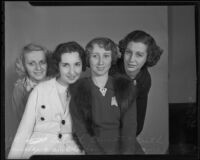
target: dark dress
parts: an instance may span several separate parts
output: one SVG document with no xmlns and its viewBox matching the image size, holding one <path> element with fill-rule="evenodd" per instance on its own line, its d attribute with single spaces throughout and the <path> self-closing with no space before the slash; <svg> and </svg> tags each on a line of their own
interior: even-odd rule
<svg viewBox="0 0 200 160">
<path fill-rule="evenodd" d="M 98 87 L 94 84 L 90 77 L 88 78 L 81 79 L 71 86 L 71 94 L 70 109 L 72 120 L 72 129 L 77 138 L 78 142 L 87 154 L 142 154 L 143 152 L 139 144 L 136 139 L 136 129 L 137 125 L 136 118 L 136 105 L 135 101 L 136 91 L 133 85 L 131 87 L 131 81 L 126 78 L 118 79 L 118 82 L 114 81 L 112 77 L 109 78 L 105 86 L 107 89 L 106 95 L 104 97 L 100 92 Z"/>
</svg>

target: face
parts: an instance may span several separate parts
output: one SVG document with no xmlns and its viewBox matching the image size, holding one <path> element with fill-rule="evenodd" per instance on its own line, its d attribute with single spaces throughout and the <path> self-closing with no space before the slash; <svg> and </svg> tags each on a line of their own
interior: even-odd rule
<svg viewBox="0 0 200 160">
<path fill-rule="evenodd" d="M 59 64 L 60 77 L 58 78 L 60 82 L 64 85 L 72 84 L 72 83 L 76 82 L 79 78 L 82 72 L 82 62 L 78 52 L 73 52 L 69 53 L 63 53 L 61 56 L 61 60 Z"/>
<path fill-rule="evenodd" d="M 96 76 L 102 76 L 108 74 L 108 72 L 111 66 L 112 58 L 111 53 L 112 55 L 111 50 L 108 51 L 103 48 L 99 47 L 99 45 L 95 44 L 93 46 L 92 52 L 91 50 L 89 61 L 92 74 Z"/>
<path fill-rule="evenodd" d="M 145 63 L 147 58 L 147 45 L 144 44 L 140 42 L 129 42 L 125 51 L 124 58 L 124 63 L 125 71 L 128 73 L 132 73 L 136 72 L 135 73 L 139 72 L 142 67 Z"/>
<path fill-rule="evenodd" d="M 38 82 L 42 80 L 46 77 L 47 68 L 47 64 L 45 55 L 43 51 L 32 51 L 30 52 L 25 54 L 24 57 L 24 64 L 26 72 L 27 72 L 30 79 L 36 82 Z"/>
</svg>

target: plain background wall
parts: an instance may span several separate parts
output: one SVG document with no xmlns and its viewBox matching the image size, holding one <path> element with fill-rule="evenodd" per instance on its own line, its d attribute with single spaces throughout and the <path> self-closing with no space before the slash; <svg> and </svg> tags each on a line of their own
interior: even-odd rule
<svg viewBox="0 0 200 160">
<path fill-rule="evenodd" d="M 169 6 L 168 14 L 169 34 L 169 103 L 192 103 L 196 102 L 196 98 L 197 78 L 196 72 L 195 39 L 195 17 L 194 6 Z"/>
<path fill-rule="evenodd" d="M 97 36 L 105 36 L 110 38 L 117 42 L 128 33 L 137 29 L 144 30 L 152 35 L 155 39 L 160 47 L 164 49 L 164 52 L 161 59 L 155 67 L 149 69 L 152 77 L 152 86 L 149 94 L 149 98 L 146 118 L 143 131 L 138 138 L 146 152 L 150 154 L 163 154 L 166 152 L 168 145 L 168 7 L 166 6 L 94 6 L 74 7 L 70 6 L 48 7 L 36 7 L 30 6 L 28 2 L 6 2 L 5 5 L 5 73 L 5 114 L 6 138 L 9 136 L 12 126 L 15 125 L 11 118 L 10 103 L 14 82 L 17 80 L 17 76 L 15 72 L 14 64 L 15 60 L 19 54 L 22 47 L 26 44 L 31 42 L 35 42 L 45 46 L 52 51 L 58 43 L 74 40 L 78 42 L 85 47 L 88 41 Z"/>
</svg>

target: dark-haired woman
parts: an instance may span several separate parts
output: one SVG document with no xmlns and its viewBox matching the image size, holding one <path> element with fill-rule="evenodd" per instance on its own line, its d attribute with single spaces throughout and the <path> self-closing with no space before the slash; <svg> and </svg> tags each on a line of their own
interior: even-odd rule
<svg viewBox="0 0 200 160">
<path fill-rule="evenodd" d="M 47 81 L 41 83 L 34 88 L 30 95 L 21 121 L 14 140 L 9 154 L 8 158 L 14 159 L 29 158 L 33 155 L 42 154 L 48 155 L 49 154 L 63 155 L 74 154 L 82 154 L 73 137 L 71 128 L 71 116 L 69 113 L 69 104 L 71 97 L 69 92 L 68 87 L 79 79 L 80 75 L 85 68 L 85 54 L 84 50 L 78 43 L 74 42 L 69 42 L 67 43 L 63 43 L 58 45 L 55 50 L 52 56 L 54 60 L 52 64 L 55 71 L 55 77 Z"/>
<path fill-rule="evenodd" d="M 123 39 L 119 41 L 119 50 L 121 53 L 121 58 L 117 60 L 117 65 L 114 66 L 111 70 L 110 74 L 112 75 L 116 75 L 119 73 L 125 76 L 131 81 L 132 81 L 132 84 L 137 86 L 137 96 L 136 100 L 137 106 L 137 130 L 136 135 L 139 135 L 143 129 L 144 121 L 146 113 L 148 97 L 149 91 L 151 87 L 151 76 L 148 70 L 148 67 L 151 67 L 157 64 L 163 52 L 163 51 L 156 43 L 155 39 L 149 34 L 141 30 L 136 30 L 126 35 Z"/>
</svg>

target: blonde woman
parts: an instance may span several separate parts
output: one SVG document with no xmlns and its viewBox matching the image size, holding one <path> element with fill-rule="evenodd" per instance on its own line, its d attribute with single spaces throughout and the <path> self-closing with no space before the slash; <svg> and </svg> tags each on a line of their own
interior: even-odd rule
<svg viewBox="0 0 200 160">
<path fill-rule="evenodd" d="M 69 85 L 75 82 L 79 79 L 80 75 L 85 68 L 84 67 L 85 58 L 84 57 L 84 50 L 78 43 L 74 42 L 66 42 L 58 45 L 53 53 L 53 57 L 54 63 L 52 64 L 55 71 L 56 77 L 41 83 L 34 88 L 29 97 L 22 120 L 21 121 L 14 140 L 8 158 L 29 158 L 33 155 L 56 154 L 66 155 L 71 154 L 82 154 L 82 153 L 74 141 L 71 129 L 71 117 L 69 113 L 70 94 L 68 90 Z"/>
</svg>

